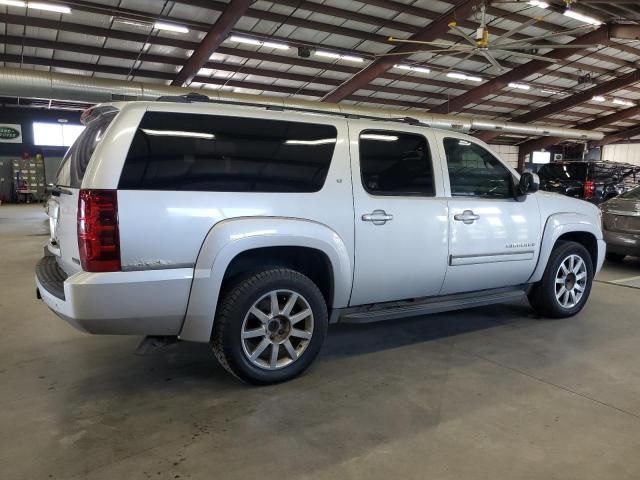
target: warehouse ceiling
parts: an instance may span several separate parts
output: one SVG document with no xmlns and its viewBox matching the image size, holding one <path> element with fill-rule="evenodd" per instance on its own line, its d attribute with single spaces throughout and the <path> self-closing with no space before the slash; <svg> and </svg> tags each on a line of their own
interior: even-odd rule
<svg viewBox="0 0 640 480">
<path fill-rule="evenodd" d="M 470 0 L 379 0 L 363 2 L 344 0 L 215 1 L 203 0 L 117 0 L 24 2 L 17 0 L 0 0 L 0 62 L 7 67 L 188 86 L 206 91 L 212 89 L 372 106 L 471 114 L 494 119 L 544 123 L 557 126 L 597 128 L 611 134 L 635 128 L 640 117 L 640 78 L 636 73 L 640 56 L 640 5 L 639 1 L 553 0 L 488 1 Z M 506 33 L 513 42 L 530 39 L 531 47 L 521 51 L 530 58 L 507 51 L 492 52 L 495 62 L 480 54 L 467 57 L 456 52 L 468 41 L 463 36 L 475 37 L 484 8 L 490 44 Z M 73 108 L 75 104 L 44 99 L 0 99 L 3 103 Z M 515 144 L 533 140 L 523 136 L 486 134 L 483 139 Z M 439 43 L 443 46 L 389 41 L 389 37 Z M 592 19 L 603 23 L 583 28 Z M 568 33 L 536 40 L 551 33 Z M 580 15 L 566 16 L 567 9 Z M 561 47 L 572 42 L 575 48 Z"/>
</svg>

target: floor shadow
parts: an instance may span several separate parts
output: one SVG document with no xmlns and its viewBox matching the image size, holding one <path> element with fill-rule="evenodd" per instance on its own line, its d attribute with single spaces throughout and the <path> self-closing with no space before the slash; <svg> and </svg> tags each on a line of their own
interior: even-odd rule
<svg viewBox="0 0 640 480">
<path fill-rule="evenodd" d="M 518 302 L 436 314 L 406 319 L 392 320 L 377 323 L 356 325 L 352 324 L 338 324 L 330 327 L 323 351 L 323 357 L 340 357 L 360 355 L 418 343 L 427 342 L 516 323 L 529 321 L 528 319 L 538 318 L 525 302 Z"/>
</svg>

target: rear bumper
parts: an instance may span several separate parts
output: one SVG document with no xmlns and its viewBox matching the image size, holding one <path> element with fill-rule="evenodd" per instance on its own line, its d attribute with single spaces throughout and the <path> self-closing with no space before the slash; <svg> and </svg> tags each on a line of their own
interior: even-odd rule
<svg viewBox="0 0 640 480">
<path fill-rule="evenodd" d="M 614 253 L 629 255 L 640 255 L 640 234 L 625 233 L 609 231 L 610 230 L 604 230 L 604 239 L 607 244 L 607 251 Z"/>
<path fill-rule="evenodd" d="M 36 284 L 40 297 L 52 311 L 78 329 L 85 332 L 99 334 L 160 335 L 179 335 L 186 311 L 193 272 L 191 268 L 99 273 L 80 272 L 65 278 L 64 272 L 58 267 L 54 257 L 43 257 L 36 268 Z"/>
</svg>

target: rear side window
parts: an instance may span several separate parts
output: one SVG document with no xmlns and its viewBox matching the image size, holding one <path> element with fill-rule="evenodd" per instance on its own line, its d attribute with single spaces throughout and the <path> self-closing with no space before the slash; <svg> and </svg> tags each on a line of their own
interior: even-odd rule
<svg viewBox="0 0 640 480">
<path fill-rule="evenodd" d="M 435 192 L 430 152 L 426 140 L 422 135 L 412 134 L 395 131 L 373 130 L 365 130 L 360 135 L 359 141 L 361 177 L 363 186 L 368 193 L 376 195 L 415 196 L 434 196 Z"/>
<path fill-rule="evenodd" d="M 97 146 L 102 139 L 106 130 L 115 117 L 117 112 L 110 112 L 101 115 L 92 120 L 86 127 L 66 153 L 62 163 L 58 171 L 56 183 L 60 186 L 66 186 L 74 188 L 80 188 L 87 168 L 90 160 Z"/>
<path fill-rule="evenodd" d="M 325 182 L 337 140 L 337 131 L 334 126 L 276 120 L 181 113 L 149 112 L 142 119 L 129 150 L 119 184 L 119 189 L 146 190 L 175 190 L 238 192 L 318 192 Z"/>
</svg>

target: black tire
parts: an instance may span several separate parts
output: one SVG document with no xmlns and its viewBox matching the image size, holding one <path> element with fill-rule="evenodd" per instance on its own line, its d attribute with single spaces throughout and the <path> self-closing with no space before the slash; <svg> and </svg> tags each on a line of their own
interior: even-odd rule
<svg viewBox="0 0 640 480">
<path fill-rule="evenodd" d="M 613 262 L 619 262 L 623 261 L 626 256 L 625 254 L 616 253 L 614 252 L 607 252 L 606 255 L 606 259 Z"/>
<path fill-rule="evenodd" d="M 542 279 L 534 285 L 528 295 L 529 302 L 536 312 L 545 317 L 554 318 L 563 318 L 573 316 L 580 312 L 588 300 L 592 285 L 593 277 L 593 263 L 589 253 L 580 243 L 569 241 L 559 241 L 554 248 L 547 263 Z M 570 255 L 576 255 L 582 259 L 586 268 L 586 283 L 582 296 L 576 304 L 570 307 L 563 306 L 556 296 L 556 275 L 559 271 L 561 265 Z"/>
<path fill-rule="evenodd" d="M 252 384 L 261 385 L 282 382 L 293 378 L 302 373 L 314 360 L 318 354 L 325 339 L 328 325 L 328 314 L 325 300 L 320 290 L 308 277 L 294 270 L 283 268 L 274 268 L 245 276 L 237 280 L 223 296 L 219 304 L 212 334 L 212 345 L 214 353 L 222 366 L 239 379 Z M 249 311 L 260 299 L 274 290 L 286 290 L 299 294 L 308 305 L 312 313 L 312 335 L 301 354 L 290 364 L 274 370 L 268 370 L 268 365 L 262 368 L 254 364 L 246 352 L 242 334 L 245 321 L 245 317 L 249 318 Z M 270 344 L 268 349 L 275 348 Z"/>
</svg>

